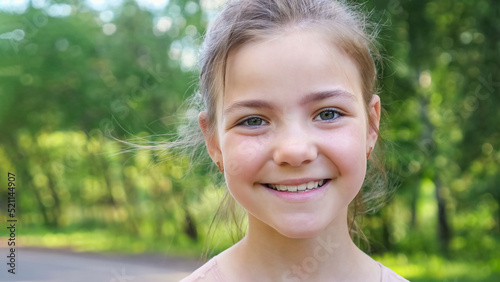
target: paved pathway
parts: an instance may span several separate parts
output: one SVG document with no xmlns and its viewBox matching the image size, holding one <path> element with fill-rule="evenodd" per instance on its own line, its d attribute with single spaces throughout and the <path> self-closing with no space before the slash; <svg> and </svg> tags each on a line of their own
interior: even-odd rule
<svg viewBox="0 0 500 282">
<path fill-rule="evenodd" d="M 177 258 L 155 255 L 113 255 L 94 253 L 79 253 L 67 250 L 38 248 L 25 247 L 16 249 L 16 275 L 8 273 L 8 249 L 4 247 L 0 249 L 0 281 L 71 282 L 160 282 L 178 281 L 200 266 L 201 262 Z"/>
</svg>

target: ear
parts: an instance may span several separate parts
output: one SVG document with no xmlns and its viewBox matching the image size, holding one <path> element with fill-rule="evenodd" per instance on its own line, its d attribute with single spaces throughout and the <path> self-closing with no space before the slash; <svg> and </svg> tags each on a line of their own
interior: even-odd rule
<svg viewBox="0 0 500 282">
<path fill-rule="evenodd" d="M 380 97 L 374 94 L 368 106 L 369 120 L 368 128 L 367 143 L 367 153 L 370 149 L 370 147 L 374 148 L 378 137 L 379 128 L 381 115 L 381 106 Z"/>
<path fill-rule="evenodd" d="M 217 134 L 213 132 L 210 132 L 208 124 L 207 112 L 200 112 L 198 119 L 199 125 L 203 133 L 206 146 L 208 152 L 211 158 L 214 162 L 215 163 L 220 162 L 222 166 L 222 155 L 219 144 L 217 136 Z"/>
</svg>

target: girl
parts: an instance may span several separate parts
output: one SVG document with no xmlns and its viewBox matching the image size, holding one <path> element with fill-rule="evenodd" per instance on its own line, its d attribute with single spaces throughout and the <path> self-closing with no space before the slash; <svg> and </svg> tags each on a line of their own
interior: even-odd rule
<svg viewBox="0 0 500 282">
<path fill-rule="evenodd" d="M 362 17 L 343 3 L 329 0 L 236 0 L 228 3 L 208 31 L 201 55 L 200 89 L 205 108 L 197 117 L 209 155 L 224 176 L 230 194 L 248 213 L 248 230 L 243 239 L 202 266 L 182 281 L 407 281 L 369 257 L 353 243 L 352 236 L 356 231 L 355 217 L 367 196 L 361 197 L 360 191 L 365 179 L 368 160 L 377 140 L 381 108 L 380 98 L 376 94 L 376 68 L 371 54 L 376 53 Z"/>
</svg>

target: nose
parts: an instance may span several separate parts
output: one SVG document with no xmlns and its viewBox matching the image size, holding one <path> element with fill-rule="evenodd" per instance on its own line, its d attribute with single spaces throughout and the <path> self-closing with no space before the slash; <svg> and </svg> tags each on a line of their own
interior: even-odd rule
<svg viewBox="0 0 500 282">
<path fill-rule="evenodd" d="M 318 152 L 311 134 L 300 128 L 293 128 L 281 134 L 277 137 L 279 141 L 276 144 L 273 154 L 273 159 L 276 164 L 283 165 L 298 166 L 309 163 L 316 159 Z"/>
</svg>

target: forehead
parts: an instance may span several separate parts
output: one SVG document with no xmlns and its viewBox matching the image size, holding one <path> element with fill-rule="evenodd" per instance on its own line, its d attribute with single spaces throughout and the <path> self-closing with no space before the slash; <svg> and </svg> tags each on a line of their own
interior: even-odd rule
<svg viewBox="0 0 500 282">
<path fill-rule="evenodd" d="M 223 104 L 235 99 L 247 92 L 252 91 L 260 93 L 264 92 L 270 95 L 274 93 L 291 92 L 303 93 L 323 91 L 327 88 L 343 88 L 362 100 L 360 75 L 354 60 L 338 47 L 334 40 L 327 37 L 324 33 L 307 30 L 295 30 L 245 44 L 233 50 L 229 54 L 226 66 L 224 91 Z"/>
</svg>

